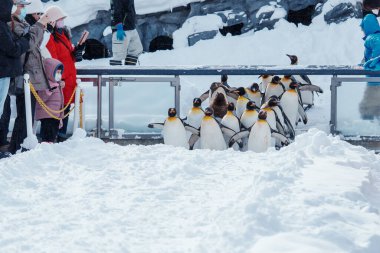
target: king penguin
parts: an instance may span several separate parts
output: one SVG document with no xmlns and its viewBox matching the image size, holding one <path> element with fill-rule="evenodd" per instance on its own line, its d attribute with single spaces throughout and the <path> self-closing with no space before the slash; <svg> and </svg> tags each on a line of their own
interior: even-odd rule
<svg viewBox="0 0 380 253">
<path fill-rule="evenodd" d="M 294 77 L 293 79 L 291 75 L 285 75 L 281 78 L 281 82 L 284 86 L 285 90 L 288 90 L 289 88 L 290 83 L 295 80 L 294 79 Z"/>
<path fill-rule="evenodd" d="M 323 93 L 323 91 L 319 86 L 313 85 L 311 81 L 308 77 L 307 75 L 293 75 L 294 80 L 298 83 L 300 87 L 311 85 L 315 87 L 310 88 L 300 89 L 300 97 L 302 102 L 305 107 L 306 110 L 311 108 L 314 104 L 314 91 L 319 93 Z M 291 65 L 298 65 L 298 57 L 295 55 L 291 55 L 287 54 L 291 62 Z"/>
<path fill-rule="evenodd" d="M 148 125 L 149 128 L 159 128 L 163 129 L 162 132 L 164 140 L 164 144 L 169 145 L 171 145 L 177 147 L 183 147 L 187 149 L 189 149 L 188 137 L 187 137 L 185 128 L 184 124 L 181 119 L 177 117 L 177 113 L 175 108 L 169 108 L 168 113 L 168 117 L 165 121 L 164 123 L 153 123 Z"/>
<path fill-rule="evenodd" d="M 260 111 L 259 113 L 257 122 L 248 130 L 242 131 L 232 137 L 229 143 L 229 146 L 232 146 L 236 140 L 249 136 L 248 139 L 248 150 L 260 153 L 262 152 L 266 152 L 271 145 L 271 137 L 278 139 L 283 145 L 289 145 L 289 140 L 285 136 L 279 133 L 271 128 L 266 120 L 268 114 L 264 111 Z"/>
<path fill-rule="evenodd" d="M 263 103 L 267 102 L 270 97 L 274 95 L 279 97 L 285 90 L 284 86 L 283 85 L 280 80 L 280 77 L 278 76 L 274 76 L 271 81 L 267 86 L 264 96 Z"/>
<path fill-rule="evenodd" d="M 284 93 L 281 97 L 281 102 L 282 108 L 285 114 L 291 123 L 294 130 L 296 128 L 295 127 L 298 122 L 298 115 L 300 115 L 302 119 L 305 124 L 307 123 L 307 117 L 303 107 L 301 99 L 297 90 L 298 85 L 295 81 L 290 84 L 290 89 Z"/>
<path fill-rule="evenodd" d="M 250 87 L 246 89 L 247 97 L 250 100 L 254 102 L 255 102 L 256 105 L 261 105 L 262 94 L 257 83 L 253 83 Z"/>
<path fill-rule="evenodd" d="M 202 102 L 200 98 L 194 98 L 193 101 L 193 107 L 190 109 L 186 118 L 186 123 L 190 126 L 196 129 L 199 129 L 203 118 L 205 115 L 203 110 L 201 106 Z M 196 149 L 200 148 L 200 143 L 198 142 L 196 143 L 195 143 L 193 148 Z M 191 134 L 191 132 L 187 132 L 187 135 L 190 140 Z"/>
<path fill-rule="evenodd" d="M 193 133 L 189 141 L 190 149 L 192 149 L 197 140 L 200 138 L 201 149 L 221 150 L 225 150 L 227 147 L 221 128 L 219 124 L 213 116 L 213 112 L 212 108 L 208 107 L 205 110 L 205 115 L 202 120 L 200 130 L 193 129 L 192 132 Z"/>
<path fill-rule="evenodd" d="M 259 109 L 253 101 L 249 101 L 246 106 L 246 109 L 242 115 L 240 119 L 241 125 L 246 129 L 250 128 L 256 122 L 258 118 L 258 109 Z"/>
<path fill-rule="evenodd" d="M 240 87 L 235 91 L 239 96 L 236 103 L 236 115 L 239 119 L 245 110 L 246 108 L 246 104 L 250 101 L 249 100 L 246 96 L 247 95 L 246 90 L 244 87 Z"/>
<path fill-rule="evenodd" d="M 194 98 L 193 103 L 193 107 L 189 110 L 186 121 L 187 124 L 197 129 L 200 127 L 202 119 L 203 119 L 204 115 L 205 115 L 203 110 L 201 107 L 202 102 L 200 98 Z"/>
<path fill-rule="evenodd" d="M 234 130 L 229 133 L 224 132 L 225 141 L 228 143 L 229 140 L 232 136 L 240 131 L 240 121 L 238 117 L 234 114 L 235 108 L 235 106 L 232 102 L 228 104 L 228 110 L 226 114 L 223 118 L 221 122 L 222 126 L 226 127 L 232 130 Z M 239 148 L 236 144 L 233 149 L 238 150 Z"/>
</svg>

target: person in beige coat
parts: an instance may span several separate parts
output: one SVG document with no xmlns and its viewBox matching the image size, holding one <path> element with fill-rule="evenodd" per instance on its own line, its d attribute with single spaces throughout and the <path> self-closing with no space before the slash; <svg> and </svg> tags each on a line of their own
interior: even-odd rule
<svg viewBox="0 0 380 253">
<path fill-rule="evenodd" d="M 46 16 L 42 15 L 43 9 L 36 10 L 31 14 L 35 21 L 33 25 L 32 19 L 28 19 L 29 23 L 26 20 L 26 14 L 28 14 L 28 7 L 21 3 L 18 3 L 16 12 L 12 16 L 12 20 L 9 24 L 10 27 L 15 36 L 21 36 L 26 32 L 30 33 L 29 51 L 22 56 L 21 60 L 24 68 L 23 72 L 30 74 L 30 81 L 37 91 L 49 89 L 49 82 L 46 76 L 40 49 L 46 27 L 49 21 Z M 9 152 L 14 153 L 19 150 L 23 141 L 27 135 L 26 131 L 25 102 L 23 87 L 23 76 L 15 78 L 13 82 L 11 82 L 10 93 L 13 93 L 16 97 L 17 114 L 9 148 Z M 35 100 L 32 94 L 32 115 L 34 115 Z M 39 0 L 31 0 L 30 2 L 41 1 Z"/>
</svg>

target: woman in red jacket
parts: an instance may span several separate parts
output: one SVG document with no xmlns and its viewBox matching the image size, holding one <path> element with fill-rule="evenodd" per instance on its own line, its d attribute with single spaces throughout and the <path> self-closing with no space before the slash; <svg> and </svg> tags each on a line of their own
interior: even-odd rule
<svg viewBox="0 0 380 253">
<path fill-rule="evenodd" d="M 65 71 L 63 73 L 62 79 L 65 83 L 65 87 L 63 90 L 65 107 L 70 104 L 74 103 L 75 99 L 73 94 L 75 91 L 77 85 L 76 80 L 77 70 L 76 72 L 75 61 L 82 61 L 82 54 L 84 45 L 74 47 L 71 41 L 71 36 L 68 28 L 64 25 L 64 21 L 67 16 L 59 6 L 51 6 L 46 10 L 46 14 L 52 22 L 50 30 L 51 35 L 46 47 L 50 53 L 52 58 L 56 59 L 63 63 Z M 66 139 L 66 135 L 68 122 L 68 116 L 63 121 L 63 125 L 58 134 L 58 141 L 63 141 Z M 68 106 L 64 113 L 66 115 L 70 110 L 70 106 Z"/>
</svg>

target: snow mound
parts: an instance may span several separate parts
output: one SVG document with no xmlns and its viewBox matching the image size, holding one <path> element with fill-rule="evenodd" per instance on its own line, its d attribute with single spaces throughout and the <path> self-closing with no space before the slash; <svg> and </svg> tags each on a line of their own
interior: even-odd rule
<svg viewBox="0 0 380 253">
<path fill-rule="evenodd" d="M 57 252 L 63 248 L 68 252 L 279 252 L 276 244 L 282 243 L 286 252 L 374 252 L 379 245 L 380 233 L 379 208 L 373 200 L 379 199 L 380 177 L 379 169 L 380 157 L 360 147 L 355 147 L 315 129 L 308 132 L 297 137 L 296 142 L 279 151 L 272 149 L 262 155 L 251 152 L 196 150 L 192 151 L 163 145 L 147 146 L 121 146 L 106 143 L 94 138 L 75 138 L 59 144 L 40 144 L 34 150 L 0 161 L 0 212 L 4 218 L 0 224 L 0 252 Z"/>
</svg>

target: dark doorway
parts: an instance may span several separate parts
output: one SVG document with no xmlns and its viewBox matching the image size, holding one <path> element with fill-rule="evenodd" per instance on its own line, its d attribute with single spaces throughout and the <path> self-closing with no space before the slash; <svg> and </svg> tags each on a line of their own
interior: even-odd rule
<svg viewBox="0 0 380 253">
<path fill-rule="evenodd" d="M 220 33 L 224 36 L 225 36 L 229 33 L 233 36 L 237 35 L 241 35 L 241 31 L 244 25 L 243 23 L 239 23 L 234 25 L 229 26 L 225 26 L 221 29 L 219 29 Z"/>
<path fill-rule="evenodd" d="M 287 20 L 292 23 L 294 23 L 297 25 L 301 23 L 302 24 L 307 26 L 311 24 L 313 15 L 315 12 L 315 5 L 311 5 L 303 9 L 297 11 L 289 10 L 287 17 Z"/>
<path fill-rule="evenodd" d="M 173 39 L 168 36 L 159 36 L 155 38 L 150 42 L 149 51 L 150 52 L 154 52 L 158 50 L 172 50 L 173 48 Z"/>
</svg>

